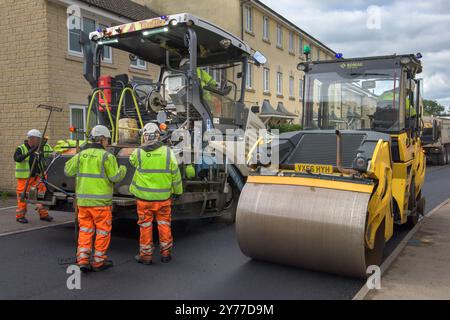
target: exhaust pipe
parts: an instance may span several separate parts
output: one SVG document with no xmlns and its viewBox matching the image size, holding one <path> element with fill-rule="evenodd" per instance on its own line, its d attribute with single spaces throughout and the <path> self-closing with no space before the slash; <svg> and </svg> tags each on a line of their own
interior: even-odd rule
<svg viewBox="0 0 450 320">
<path fill-rule="evenodd" d="M 342 162 L 342 138 L 341 134 L 339 130 L 335 130 L 337 143 L 336 162 L 336 166 L 338 171 L 342 174 L 348 174 L 348 175 L 357 173 L 357 171 L 352 169 L 347 169 L 343 167 Z"/>
</svg>

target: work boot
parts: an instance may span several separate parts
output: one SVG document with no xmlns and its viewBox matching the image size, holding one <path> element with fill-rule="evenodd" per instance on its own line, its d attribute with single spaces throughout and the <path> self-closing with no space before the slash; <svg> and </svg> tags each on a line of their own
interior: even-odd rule
<svg viewBox="0 0 450 320">
<path fill-rule="evenodd" d="M 166 255 L 168 256 L 162 256 L 161 258 L 161 262 L 164 263 L 169 263 L 172 259 L 171 255 Z"/>
<path fill-rule="evenodd" d="M 92 267 L 91 264 L 87 263 L 88 264 L 80 264 L 78 265 L 80 269 L 83 273 L 91 272 L 92 271 Z"/>
<path fill-rule="evenodd" d="M 48 215 L 47 216 L 41 217 L 40 220 L 48 222 L 52 222 L 53 221 L 53 217 L 52 217 Z"/>
<path fill-rule="evenodd" d="M 20 218 L 17 218 L 16 221 L 20 223 L 24 224 L 28 223 L 28 220 L 24 217 Z"/>
<path fill-rule="evenodd" d="M 152 265 L 152 259 L 146 259 L 142 257 L 139 254 L 134 257 L 137 262 L 145 265 Z"/>
<path fill-rule="evenodd" d="M 94 272 L 98 272 L 103 271 L 113 266 L 113 261 L 109 260 L 105 260 L 102 265 L 101 265 L 97 267 L 93 267 L 92 269 Z"/>
</svg>

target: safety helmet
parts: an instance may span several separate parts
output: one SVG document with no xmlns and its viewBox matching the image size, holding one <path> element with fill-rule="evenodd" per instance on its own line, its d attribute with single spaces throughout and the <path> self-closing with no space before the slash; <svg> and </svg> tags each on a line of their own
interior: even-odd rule
<svg viewBox="0 0 450 320">
<path fill-rule="evenodd" d="M 154 123 L 148 123 L 144 126 L 143 131 L 143 135 L 150 134 L 160 133 L 159 127 Z"/>
<path fill-rule="evenodd" d="M 93 138 L 100 137 L 111 138 L 111 136 L 110 132 L 108 128 L 102 125 L 96 125 L 91 131 L 91 135 Z"/>
<path fill-rule="evenodd" d="M 27 137 L 35 137 L 42 138 L 42 134 L 39 130 L 35 129 L 33 129 L 29 131 L 28 130 Z"/>
</svg>

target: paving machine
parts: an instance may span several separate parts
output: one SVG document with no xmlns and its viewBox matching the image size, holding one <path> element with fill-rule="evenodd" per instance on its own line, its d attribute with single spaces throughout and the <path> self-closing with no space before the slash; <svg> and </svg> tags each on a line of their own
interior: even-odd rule
<svg viewBox="0 0 450 320">
<path fill-rule="evenodd" d="M 303 109 L 303 130 L 280 135 L 276 146 L 279 151 L 279 163 L 256 164 L 250 173 L 239 200 L 236 221 L 237 238 L 242 252 L 251 258 L 355 277 L 367 277 L 367 267 L 381 264 L 385 243 L 393 237 L 396 225 L 416 224 L 423 215 L 425 202 L 422 192 L 424 182 L 426 161 L 421 142 L 422 111 L 420 107 L 420 80 L 415 77 L 422 69 L 420 59 L 414 55 L 393 55 L 391 56 L 371 57 L 300 63 L 297 68 L 305 73 Z M 254 154 L 263 153 L 270 147 L 262 145 Z"/>
<path fill-rule="evenodd" d="M 237 37 L 207 21 L 187 13 L 181 13 L 97 30 L 87 35 L 82 31 L 80 36 L 85 56 L 84 67 L 84 76 L 92 88 L 86 122 L 88 126 L 79 139 L 84 139 L 96 123 L 106 125 L 112 132 L 112 143 L 108 150 L 116 156 L 120 165 L 125 165 L 128 171 L 124 180 L 115 185 L 113 202 L 116 214 L 130 212 L 135 218 L 135 201 L 128 190 L 135 170 L 130 164 L 129 156 L 142 142 L 141 130 L 146 123 L 155 122 L 161 127 L 163 143 L 171 147 L 178 159 L 183 181 L 184 194 L 174 202 L 174 219 L 191 219 L 223 216 L 230 222 L 234 221 L 237 200 L 247 173 L 245 163 L 241 166 L 230 161 L 227 149 L 221 154 L 207 151 L 209 140 L 205 138 L 205 132 L 214 132 L 215 137 L 227 131 L 227 139 L 241 140 L 250 110 L 244 106 L 245 82 L 247 63 L 262 64 L 266 61 L 263 55 L 254 51 Z M 47 171 L 48 179 L 56 188 L 48 187 L 53 200 L 47 204 L 57 209 L 72 201 L 76 179 L 63 176 L 64 165 L 76 152 L 73 144 L 53 160 Z M 102 74 L 101 63 L 106 46 L 129 53 L 131 62 L 138 66 L 147 63 L 159 70 L 159 78 L 150 80 L 144 77 L 132 78 L 125 74 L 113 76 Z M 203 73 L 206 68 L 209 73 L 215 74 L 214 81 L 210 76 L 207 84 Z M 79 133 L 77 128 L 73 128 L 74 135 Z"/>
</svg>

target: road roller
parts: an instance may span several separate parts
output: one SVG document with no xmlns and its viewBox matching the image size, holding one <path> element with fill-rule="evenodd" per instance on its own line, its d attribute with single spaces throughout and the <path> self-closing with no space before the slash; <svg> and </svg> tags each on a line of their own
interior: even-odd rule
<svg viewBox="0 0 450 320">
<path fill-rule="evenodd" d="M 421 145 L 422 115 L 420 100 L 422 86 L 421 79 L 415 77 L 422 71 L 420 55 L 409 54 L 371 57 L 299 63 L 298 70 L 304 72 L 304 85 L 302 131 L 281 134 L 257 146 L 249 163 L 252 169 L 239 199 L 236 220 L 236 232 L 240 248 L 245 255 L 255 259 L 358 278 L 366 278 L 368 267 L 382 264 L 385 243 L 391 239 L 400 224 L 414 226 L 423 217 L 425 202 L 422 192 L 425 176 L 426 159 Z M 260 161 L 277 150 L 277 161 Z"/>
</svg>

